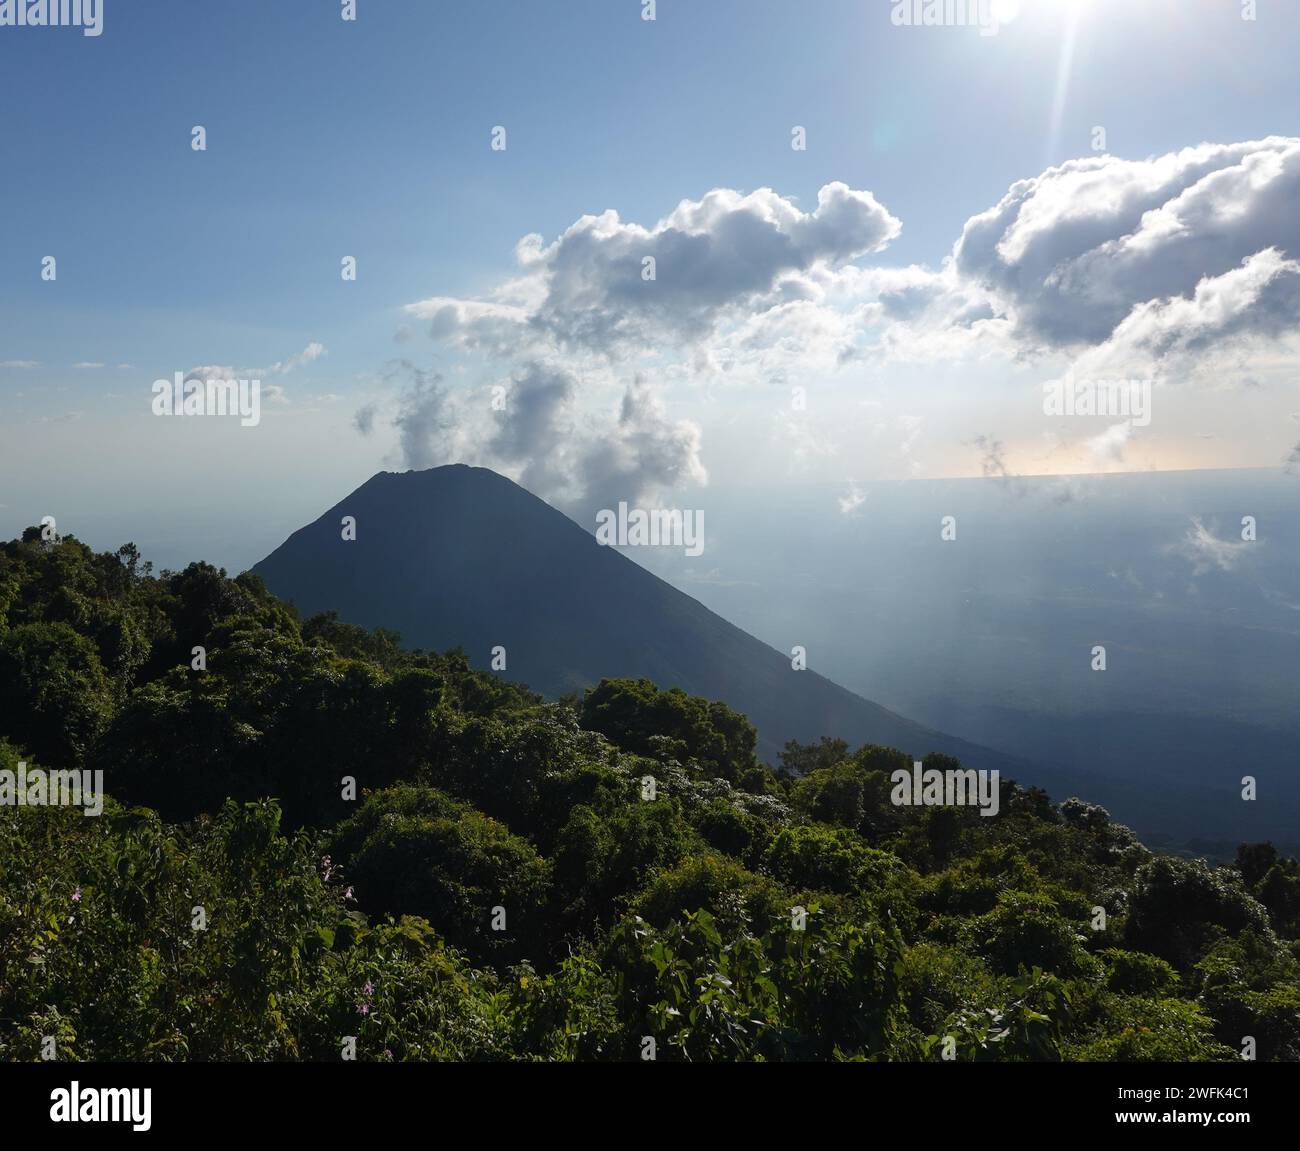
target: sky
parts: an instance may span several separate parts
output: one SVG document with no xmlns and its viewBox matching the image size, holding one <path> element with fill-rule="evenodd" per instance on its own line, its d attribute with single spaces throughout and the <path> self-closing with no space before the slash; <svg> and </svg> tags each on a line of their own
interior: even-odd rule
<svg viewBox="0 0 1300 1151">
<path fill-rule="evenodd" d="M 44 516 L 99 547 L 134 539 L 149 552 L 246 566 L 374 473 L 460 461 L 495 467 L 584 521 L 617 501 L 707 508 L 708 492 L 760 483 L 836 484 L 847 515 L 860 485 L 884 480 L 1300 465 L 1296 322 L 1300 301 L 1300 84 L 1294 64 L 1300 7 L 1290 0 L 992 0 L 999 24 L 909 25 L 894 0 L 408 0 L 340 0 L 102 1 L 101 28 L 0 26 L 0 534 L 13 535 Z M 154 383 L 175 377 L 259 380 L 258 421 L 156 415 Z M 1100 397 L 1101 413 L 1048 410 L 1065 393 Z"/>
</svg>

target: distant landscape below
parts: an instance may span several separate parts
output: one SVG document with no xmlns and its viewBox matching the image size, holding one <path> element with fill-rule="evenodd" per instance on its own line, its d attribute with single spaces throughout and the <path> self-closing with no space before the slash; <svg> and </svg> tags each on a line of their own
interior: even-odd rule
<svg viewBox="0 0 1300 1151">
<path fill-rule="evenodd" d="M 1151 841 L 1229 855 L 1236 837 L 1272 836 L 1294 845 L 1300 837 L 1300 770 L 1290 766 L 1300 742 L 1300 554 L 1300 477 L 1274 469 L 1044 478 L 1016 477 L 861 485 L 851 514 L 841 511 L 842 487 L 774 486 L 770 491 L 709 492 L 707 552 L 694 561 L 666 549 L 629 549 L 629 554 L 739 626 L 779 648 L 804 643 L 813 666 L 839 684 L 930 726 L 1033 760 L 1049 790 L 1083 794 L 1110 807 Z M 1266 805 L 1241 801 L 1240 779 L 1287 763 Z M 957 518 L 957 541 L 941 543 L 938 524 L 944 514 Z M 1107 671 L 1091 671 L 1091 649 L 1106 646 Z M 1257 540 L 1241 540 L 1243 516 L 1255 517 Z"/>
<path fill-rule="evenodd" d="M 733 667 L 699 675 L 693 659 L 725 658 L 726 644 L 676 651 L 658 616 L 680 612 L 685 601 L 661 591 L 620 604 L 621 566 L 589 598 L 559 607 L 552 591 L 575 588 L 558 557 L 573 545 L 548 538 L 562 521 L 553 513 L 526 529 L 510 517 L 535 513 L 539 500 L 488 513 L 483 489 L 432 497 L 430 489 L 391 488 L 383 501 L 385 546 L 411 558 L 415 553 L 392 537 L 389 523 L 418 534 L 416 507 L 435 525 L 415 569 L 394 558 L 362 577 L 332 566 L 343 503 L 320 519 L 316 549 L 294 569 L 284 555 L 257 566 L 273 590 L 310 611 L 334 609 L 353 623 L 394 628 L 417 646 L 464 646 L 475 666 L 488 666 L 492 632 L 520 640 L 506 674 L 550 694 L 589 686 L 599 674 L 565 652 L 583 629 L 592 667 L 629 675 L 660 667 L 662 684 L 721 697 L 755 720 L 768 760 L 775 760 L 774 723 L 787 735 L 860 737 L 860 723 L 917 755 L 941 749 L 984 767 L 984 748 L 1006 754 L 999 766 L 1061 798 L 1074 793 L 1103 804 L 1158 846 L 1226 858 L 1240 840 L 1269 838 L 1293 846 L 1300 826 L 1300 777 L 1288 764 L 1300 733 L 1294 708 L 1300 655 L 1300 564 L 1282 540 L 1300 538 L 1299 480 L 1276 470 L 1060 479 L 997 478 L 865 486 L 856 490 L 848 512 L 837 488 L 787 486 L 768 492 L 708 492 L 704 554 L 693 559 L 671 548 L 624 548 L 623 553 L 781 653 L 802 644 L 815 673 L 879 705 L 871 719 L 843 718 L 800 695 L 773 653 L 733 655 Z M 1241 778 L 1250 774 L 1270 791 L 1265 805 L 1241 799 Z M 947 742 L 916 734 L 902 718 L 958 739 Z M 744 682 L 763 663 L 762 704 Z M 369 512 L 360 547 L 375 544 L 376 515 Z M 1257 539 L 1241 540 L 1241 517 L 1254 516 Z M 940 539 L 940 519 L 952 515 L 957 539 Z M 1095 645 L 1106 647 L 1106 671 L 1091 669 Z M 546 564 L 526 561 L 534 544 L 548 549 Z M 410 599 L 422 569 L 429 579 L 417 603 Z M 437 474 L 493 475 L 480 469 L 440 469 Z M 592 610 L 588 627 L 566 621 Z M 771 718 L 784 691 L 785 719 Z"/>
</svg>

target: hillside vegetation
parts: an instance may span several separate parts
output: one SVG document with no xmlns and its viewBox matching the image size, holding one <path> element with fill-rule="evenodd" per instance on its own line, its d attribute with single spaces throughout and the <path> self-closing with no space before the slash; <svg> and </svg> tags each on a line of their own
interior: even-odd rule
<svg viewBox="0 0 1300 1151">
<path fill-rule="evenodd" d="M 470 666 L 463 653 L 404 652 L 395 633 L 362 631 L 327 613 L 303 620 L 249 573 L 233 579 L 205 563 L 155 576 L 132 545 L 108 555 L 34 530 L 0 548 L 0 768 L 102 770 L 108 799 L 99 818 L 72 807 L 0 806 L 0 1060 L 38 1060 L 52 1037 L 61 1060 L 339 1059 L 349 1049 L 361 1060 L 941 1060 L 1235 1060 L 1300 1059 L 1300 865 L 1264 844 L 1242 845 L 1232 868 L 1152 854 L 1099 807 L 1003 781 L 998 813 L 891 805 L 889 773 L 912 762 L 907 749 L 790 742 L 774 767 L 758 762 L 754 727 L 730 708 L 636 680 L 605 680 L 583 697 L 551 702 Z"/>
</svg>

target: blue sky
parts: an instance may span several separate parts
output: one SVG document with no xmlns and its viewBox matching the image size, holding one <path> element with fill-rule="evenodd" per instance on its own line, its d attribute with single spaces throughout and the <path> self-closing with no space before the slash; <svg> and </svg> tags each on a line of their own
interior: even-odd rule
<svg viewBox="0 0 1300 1151">
<path fill-rule="evenodd" d="M 666 351 L 663 332 L 635 325 L 645 347 L 573 346 L 564 332 L 519 355 L 475 345 L 459 331 L 429 339 L 418 301 L 502 299 L 520 238 L 536 232 L 548 246 L 583 216 L 615 210 L 621 223 L 652 229 L 684 200 L 770 188 L 783 204 L 811 214 L 828 184 L 870 195 L 902 228 L 877 251 L 835 245 L 826 266 L 919 269 L 937 277 L 968 220 L 1050 166 L 1093 156 L 1093 127 L 1106 128 L 1105 154 L 1136 163 L 1205 143 L 1226 146 L 1295 134 L 1300 9 L 1290 0 L 1261 0 L 1252 22 L 1236 0 L 1021 0 L 1018 18 L 987 37 L 968 27 L 895 28 L 891 0 L 661 0 L 647 23 L 639 0 L 419 2 L 359 0 L 357 21 L 342 22 L 337 0 L 205 4 L 104 0 L 104 34 L 91 39 L 69 28 L 0 28 L 0 403 L 0 527 L 16 532 L 47 503 L 71 508 L 74 531 L 126 530 L 157 474 L 183 481 L 157 486 L 150 507 L 203 530 L 202 503 L 256 502 L 287 531 L 377 470 L 471 456 L 522 478 L 561 504 L 642 495 L 742 482 L 756 469 L 799 481 L 1080 469 L 1088 453 L 1030 449 L 1043 430 L 1024 414 L 1023 395 L 1091 351 L 1031 324 L 1022 268 L 997 270 L 1016 323 L 959 352 L 916 358 L 897 349 L 943 344 L 952 314 L 884 332 L 877 286 L 820 281 L 821 320 L 866 325 L 833 381 L 801 336 L 742 333 L 771 302 L 733 296 L 709 315 L 663 314 L 710 330 Z M 1145 453 L 1124 433 L 1093 450 L 1099 467 L 1278 466 L 1300 433 L 1285 321 L 1289 285 L 1249 341 L 1224 351 L 1229 364 L 1153 432 Z M 262 428 L 188 430 L 149 414 L 151 382 L 202 365 L 279 366 Z M 1286 258 L 1291 231 L 1271 235 L 1265 214 L 1286 201 L 1261 196 L 1248 245 L 1155 292 L 1119 292 L 1124 305 L 1192 297 L 1196 283 L 1272 245 Z M 520 413 L 564 433 L 565 467 L 548 466 L 557 448 L 534 428 L 469 432 L 464 404 L 502 380 Z M 826 400 L 815 422 L 791 430 L 787 393 L 802 364 Z M 574 436 L 600 442 L 623 404 L 619 465 L 599 468 Z M 960 287 L 917 282 L 926 299 L 962 297 L 967 334 L 977 267 Z M 721 330 L 727 350 L 772 341 L 751 366 L 715 368 Z M 655 473 L 636 452 L 661 458 L 665 441 L 690 458 Z M 821 276 L 821 251 L 773 276 Z M 356 283 L 340 281 L 339 259 L 351 254 L 360 264 Z M 41 258 L 58 257 L 58 281 L 40 281 Z M 489 149 L 492 126 L 508 129 L 507 151 Z M 207 128 L 207 152 L 190 149 L 192 126 Z M 1274 189 L 1294 189 L 1288 152 Z M 354 430 L 357 409 L 372 411 L 370 435 Z M 807 128 L 807 150 L 790 148 L 794 125 Z M 434 424 L 443 438 L 411 447 Z M 1275 288 L 1287 270 L 1259 270 Z M 865 403 L 877 423 L 854 424 Z"/>
</svg>

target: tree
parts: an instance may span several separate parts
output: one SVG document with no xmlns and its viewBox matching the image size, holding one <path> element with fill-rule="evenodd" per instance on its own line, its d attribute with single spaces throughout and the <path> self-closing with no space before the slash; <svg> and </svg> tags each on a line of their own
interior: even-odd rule
<svg viewBox="0 0 1300 1151">
<path fill-rule="evenodd" d="M 780 768 L 791 777 L 807 776 L 818 770 L 831 768 L 848 758 L 849 744 L 842 739 L 823 736 L 816 744 L 803 744 L 795 740 L 788 740 L 779 754 Z"/>
<path fill-rule="evenodd" d="M 1137 948 L 1169 960 L 1179 968 L 1189 966 L 1211 942 L 1225 934 L 1235 934 L 1249 928 L 1267 930 L 1267 914 L 1263 906 L 1243 890 L 1238 872 L 1225 868 L 1212 868 L 1203 861 L 1188 861 L 1161 856 L 1142 866 L 1136 874 L 1127 929 L 1129 942 Z"/>
<path fill-rule="evenodd" d="M 339 826 L 333 838 L 333 850 L 359 897 L 373 913 L 419 915 L 451 943 L 482 959 L 513 962 L 538 952 L 544 923 L 543 911 L 552 885 L 551 867 L 525 839 L 512 835 L 504 825 L 434 789 L 403 785 L 371 794 L 356 814 Z"/>
<path fill-rule="evenodd" d="M 1271 842 L 1240 844 L 1236 850 L 1236 863 L 1246 887 L 1253 890 L 1278 860 L 1278 852 Z"/>
<path fill-rule="evenodd" d="M 676 744 L 676 758 L 695 758 L 709 773 L 734 781 L 754 766 L 757 735 L 752 724 L 724 704 L 691 697 L 677 687 L 663 692 L 649 680 L 606 679 L 586 694 L 580 721 L 585 728 L 600 732 L 624 750 L 650 756 L 656 751 L 655 737 L 666 737 Z"/>
<path fill-rule="evenodd" d="M 845 829 L 810 824 L 785 828 L 775 836 L 764 857 L 764 868 L 777 880 L 796 890 L 853 893 L 879 889 L 907 870 L 895 855 L 868 846 L 855 834 Z"/>
<path fill-rule="evenodd" d="M 93 643 L 64 623 L 19 625 L 0 635 L 0 699 L 5 702 L 0 717 L 3 733 L 47 762 L 52 767 L 80 767 L 112 716 L 113 694 Z"/>
</svg>

